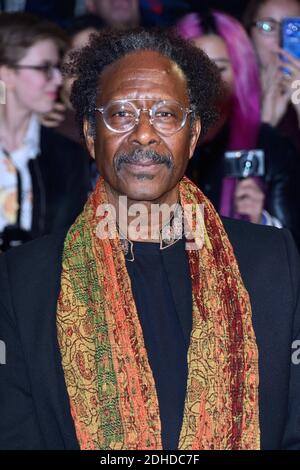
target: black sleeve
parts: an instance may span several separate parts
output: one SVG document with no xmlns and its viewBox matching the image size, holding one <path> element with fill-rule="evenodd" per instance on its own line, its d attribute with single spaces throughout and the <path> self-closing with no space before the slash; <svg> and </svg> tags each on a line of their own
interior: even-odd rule
<svg viewBox="0 0 300 470">
<path fill-rule="evenodd" d="M 55 130 L 42 127 L 41 134 L 41 154 L 38 160 L 40 168 L 42 182 L 44 186 L 45 198 L 45 229 L 42 234 L 48 234 L 61 229 L 61 228 L 70 226 L 81 212 L 86 202 L 91 188 L 89 168 L 90 162 L 90 158 L 86 149 L 81 145 L 61 135 Z M 35 237 L 40 236 L 39 232 Z"/>
<path fill-rule="evenodd" d="M 300 199 L 300 194 L 299 177 L 300 173 L 299 156 L 296 149 L 291 142 L 280 134 L 276 129 L 272 128 L 265 123 L 261 128 L 259 140 L 259 146 L 265 150 L 266 164 L 266 181 L 267 185 L 266 198 L 266 209 L 274 216 L 278 218 L 285 228 L 288 228 L 292 233 L 299 248 L 300 246 L 300 213 L 299 209 Z"/>
<path fill-rule="evenodd" d="M 65 201 L 64 214 L 57 213 L 57 220 L 55 228 L 58 229 L 73 224 L 78 215 L 83 209 L 84 205 L 87 201 L 88 195 L 91 189 L 90 174 L 90 157 L 86 150 L 80 145 L 75 145 L 74 143 L 73 149 L 70 153 L 68 176 L 66 180 L 67 185 L 65 189 Z"/>
<path fill-rule="evenodd" d="M 284 230 L 286 241 L 287 254 L 289 261 L 290 271 L 290 275 L 294 300 L 294 316 L 291 349 L 290 376 L 289 389 L 288 412 L 287 419 L 282 446 L 284 450 L 300 450 L 300 258 L 294 242 L 289 232 Z"/>
<path fill-rule="evenodd" d="M 34 401 L 32 397 L 30 383 L 26 368 L 26 362 L 22 348 L 18 331 L 18 326 L 15 320 L 10 295 L 10 291 L 6 265 L 6 254 L 0 255 L 0 339 L 5 347 L 6 357 L 2 357 L 4 364 L 0 365 L 0 450 L 18 450 L 41 449 L 45 448 L 37 421 L 34 405 Z M 4 349 L 2 346 L 2 353 Z"/>
</svg>

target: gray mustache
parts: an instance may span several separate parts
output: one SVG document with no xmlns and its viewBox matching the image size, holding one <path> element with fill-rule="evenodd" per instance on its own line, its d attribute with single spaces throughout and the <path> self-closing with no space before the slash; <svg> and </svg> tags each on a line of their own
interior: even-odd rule
<svg viewBox="0 0 300 470">
<path fill-rule="evenodd" d="M 120 171 L 121 165 L 125 163 L 129 164 L 146 163 L 150 162 L 156 164 L 165 164 L 169 168 L 173 168 L 173 161 L 172 156 L 168 154 L 162 155 L 157 152 L 153 150 L 148 150 L 136 149 L 127 153 L 122 153 L 118 154 L 115 158 L 115 165 L 116 171 Z"/>
</svg>

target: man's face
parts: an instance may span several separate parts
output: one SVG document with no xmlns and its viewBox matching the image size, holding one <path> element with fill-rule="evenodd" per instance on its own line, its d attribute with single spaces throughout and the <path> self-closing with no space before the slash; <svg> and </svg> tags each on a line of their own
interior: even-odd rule
<svg viewBox="0 0 300 470">
<path fill-rule="evenodd" d="M 139 0 L 86 0 L 87 8 L 89 12 L 98 16 L 109 26 L 118 28 L 127 27 L 131 27 L 138 26 L 139 22 Z"/>
<path fill-rule="evenodd" d="M 192 156 L 200 131 L 200 122 L 196 120 L 192 134 L 189 115 L 183 128 L 173 135 L 166 136 L 157 131 L 150 122 L 148 112 L 141 112 L 139 123 L 131 130 L 124 133 L 117 133 L 107 128 L 102 115 L 98 112 L 95 140 L 88 136 L 87 122 L 85 126 L 85 133 L 90 152 L 96 159 L 98 170 L 114 194 L 125 195 L 132 201 L 167 201 L 170 194 L 176 190 L 178 183 L 183 176 L 189 160 Z M 134 104 L 139 108 L 149 108 L 155 103 L 161 100 L 174 100 L 178 102 L 186 109 L 190 106 L 185 78 L 178 66 L 166 58 L 155 52 L 149 51 L 143 51 L 130 54 L 107 67 L 100 78 L 100 92 L 97 98 L 97 106 L 102 107 L 112 100 L 125 99 L 135 99 Z"/>
</svg>

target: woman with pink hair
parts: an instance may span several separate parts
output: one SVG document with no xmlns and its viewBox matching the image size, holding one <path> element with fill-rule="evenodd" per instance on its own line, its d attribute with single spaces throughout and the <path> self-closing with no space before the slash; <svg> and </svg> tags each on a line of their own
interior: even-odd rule
<svg viewBox="0 0 300 470">
<path fill-rule="evenodd" d="M 254 47 L 260 71 L 260 77 L 262 88 L 262 120 L 277 128 L 293 142 L 300 152 L 300 104 L 297 98 L 299 94 L 294 84 L 300 79 L 300 59 L 286 51 L 282 49 L 282 36 L 283 22 L 285 18 L 300 17 L 300 0 L 249 0 L 244 16 L 244 24 Z"/>
<path fill-rule="evenodd" d="M 188 170 L 189 176 L 203 189 L 222 215 L 247 219 L 252 222 L 287 227 L 293 230 L 296 237 L 300 242 L 300 222 L 296 204 L 296 184 L 292 179 L 295 172 L 293 166 L 296 160 L 294 148 L 271 127 L 261 123 L 260 108 L 260 88 L 259 73 L 255 53 L 246 33 L 241 24 L 235 19 L 224 13 L 207 11 L 205 14 L 191 13 L 183 17 L 176 25 L 176 31 L 181 37 L 193 41 L 196 46 L 204 50 L 218 66 L 226 87 L 226 92 L 220 104 L 220 119 L 218 124 L 210 134 L 201 142 Z M 256 177 L 241 179 L 226 177 L 224 154 L 229 151 L 261 149 L 265 155 L 265 176 L 261 179 Z"/>
</svg>

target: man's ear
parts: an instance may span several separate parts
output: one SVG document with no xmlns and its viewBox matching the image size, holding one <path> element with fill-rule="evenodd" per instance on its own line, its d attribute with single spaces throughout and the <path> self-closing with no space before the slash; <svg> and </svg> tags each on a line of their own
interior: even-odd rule
<svg viewBox="0 0 300 470">
<path fill-rule="evenodd" d="M 85 118 L 83 125 L 83 129 L 86 145 L 90 155 L 94 160 L 95 158 L 95 142 L 94 135 L 93 135 L 90 123 Z"/>
<path fill-rule="evenodd" d="M 201 130 L 201 122 L 199 118 L 195 120 L 194 120 L 191 131 L 190 148 L 189 160 L 190 159 L 191 159 L 194 153 L 198 140 L 200 136 Z"/>
</svg>

